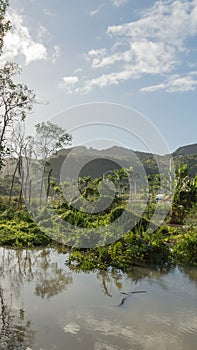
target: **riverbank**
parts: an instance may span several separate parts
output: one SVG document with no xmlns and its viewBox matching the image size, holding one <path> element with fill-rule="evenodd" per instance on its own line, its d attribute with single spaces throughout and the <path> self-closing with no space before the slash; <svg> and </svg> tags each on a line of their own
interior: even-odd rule
<svg viewBox="0 0 197 350">
<path fill-rule="evenodd" d="M 146 232 L 142 233 L 129 231 L 123 238 L 107 246 L 88 249 L 72 249 L 69 256 L 68 265 L 73 266 L 77 266 L 85 270 L 98 269 L 106 269 L 110 266 L 124 270 L 128 269 L 131 265 L 144 266 L 161 266 L 176 264 L 184 264 L 197 266 L 197 231 L 191 227 L 186 230 L 182 230 L 166 226 L 162 226 L 150 235 Z M 47 247 L 58 246 L 60 251 L 68 251 L 67 247 L 61 245 L 54 241 L 47 235 L 41 231 L 35 223 L 28 218 L 23 216 L 22 212 L 19 213 L 14 218 L 9 220 L 5 219 L 0 221 L 0 246 L 5 246 L 21 248 Z"/>
<path fill-rule="evenodd" d="M 187 230 L 174 229 L 166 225 L 157 229 L 154 233 L 150 234 L 146 232 L 135 233 L 131 231 L 124 235 L 122 239 L 108 246 L 95 248 L 87 250 L 82 250 L 76 249 L 70 253 L 68 263 L 68 265 L 79 267 L 85 270 L 98 269 L 106 269 L 110 266 L 125 271 L 131 266 L 149 266 L 162 267 L 174 265 L 182 266 L 186 265 L 197 266 L 197 230 L 190 226 Z"/>
<path fill-rule="evenodd" d="M 5 246 L 21 248 L 46 247 L 58 246 L 58 249 L 62 251 L 70 251 L 68 265 L 78 267 L 87 270 L 96 269 L 105 270 L 111 267 L 126 270 L 131 266 L 153 266 L 160 267 L 174 265 L 190 265 L 197 266 L 197 229 L 193 226 L 185 228 L 181 227 L 172 227 L 169 225 L 163 225 L 150 234 L 148 233 L 147 228 L 149 223 L 148 220 L 142 218 L 138 225 L 128 232 L 115 242 L 110 244 L 88 249 L 70 248 L 58 243 L 40 229 L 23 205 L 19 210 L 17 207 L 18 203 L 13 201 L 12 206 L 8 206 L 5 202 L 1 201 L 0 210 L 1 210 L 0 223 L 0 246 Z M 111 218 L 111 213 L 105 216 L 105 221 L 109 217 Z M 67 211 L 64 210 L 64 217 Z"/>
</svg>

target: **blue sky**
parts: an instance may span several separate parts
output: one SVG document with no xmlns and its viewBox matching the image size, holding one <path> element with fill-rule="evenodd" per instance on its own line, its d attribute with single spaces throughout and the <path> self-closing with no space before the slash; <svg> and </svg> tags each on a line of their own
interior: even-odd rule
<svg viewBox="0 0 197 350">
<path fill-rule="evenodd" d="M 9 12 L 9 16 L 13 25 L 12 30 L 5 39 L 4 54 L 0 60 L 1 64 L 6 60 L 13 60 L 22 65 L 23 69 L 20 79 L 29 85 L 35 92 L 40 103 L 35 106 L 35 111 L 28 119 L 28 129 L 32 130 L 33 125 L 39 121 L 51 119 L 54 115 L 68 108 L 85 103 L 100 102 L 107 102 L 121 104 L 135 109 L 150 119 L 162 133 L 171 151 L 182 145 L 197 142 L 196 132 L 197 128 L 196 106 L 197 96 L 197 0 L 165 0 L 161 1 L 141 0 L 105 0 L 101 1 L 79 0 L 68 1 L 56 0 L 12 0 Z"/>
</svg>

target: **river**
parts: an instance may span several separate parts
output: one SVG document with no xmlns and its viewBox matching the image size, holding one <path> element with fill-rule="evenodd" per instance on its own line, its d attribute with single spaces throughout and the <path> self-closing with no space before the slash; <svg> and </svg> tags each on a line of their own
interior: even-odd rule
<svg viewBox="0 0 197 350">
<path fill-rule="evenodd" d="M 197 336 L 197 268 L 182 269 L 174 268 L 169 271 L 159 271 L 149 268 L 132 268 L 128 274 L 124 274 L 119 271 L 100 272 L 96 271 L 87 273 L 68 268 L 65 264 L 67 254 L 58 253 L 55 249 L 29 250 L 19 250 L 0 248 L 0 350 L 7 350 L 57 350 L 148 350 L 196 350 Z"/>
</svg>

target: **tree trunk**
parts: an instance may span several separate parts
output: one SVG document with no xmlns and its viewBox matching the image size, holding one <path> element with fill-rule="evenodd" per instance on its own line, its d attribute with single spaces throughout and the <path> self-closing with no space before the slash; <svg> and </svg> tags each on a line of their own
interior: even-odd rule
<svg viewBox="0 0 197 350">
<path fill-rule="evenodd" d="M 50 169 L 49 174 L 48 172 L 47 185 L 47 190 L 46 199 L 47 201 L 49 196 L 50 190 L 50 184 L 51 186 L 50 177 L 53 169 Z"/>
<path fill-rule="evenodd" d="M 12 197 L 14 184 L 17 170 L 19 166 L 19 162 L 18 160 L 12 177 L 12 181 L 10 189 L 9 198 L 9 202 L 8 202 L 10 206 L 11 202 L 11 199 Z"/>
</svg>

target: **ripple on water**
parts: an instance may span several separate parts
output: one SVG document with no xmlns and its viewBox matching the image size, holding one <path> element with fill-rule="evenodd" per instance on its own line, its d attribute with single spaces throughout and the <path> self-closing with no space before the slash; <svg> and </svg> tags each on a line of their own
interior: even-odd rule
<svg viewBox="0 0 197 350">
<path fill-rule="evenodd" d="M 72 322 L 68 324 L 64 327 L 64 329 L 65 333 L 78 334 L 80 330 L 80 325 L 76 324 L 78 323 Z"/>
<path fill-rule="evenodd" d="M 188 314 L 182 314 L 181 320 L 178 325 L 178 329 L 179 329 L 181 333 L 189 334 L 194 335 L 197 337 L 197 315 L 193 314 L 194 313 L 190 313 Z"/>
</svg>

